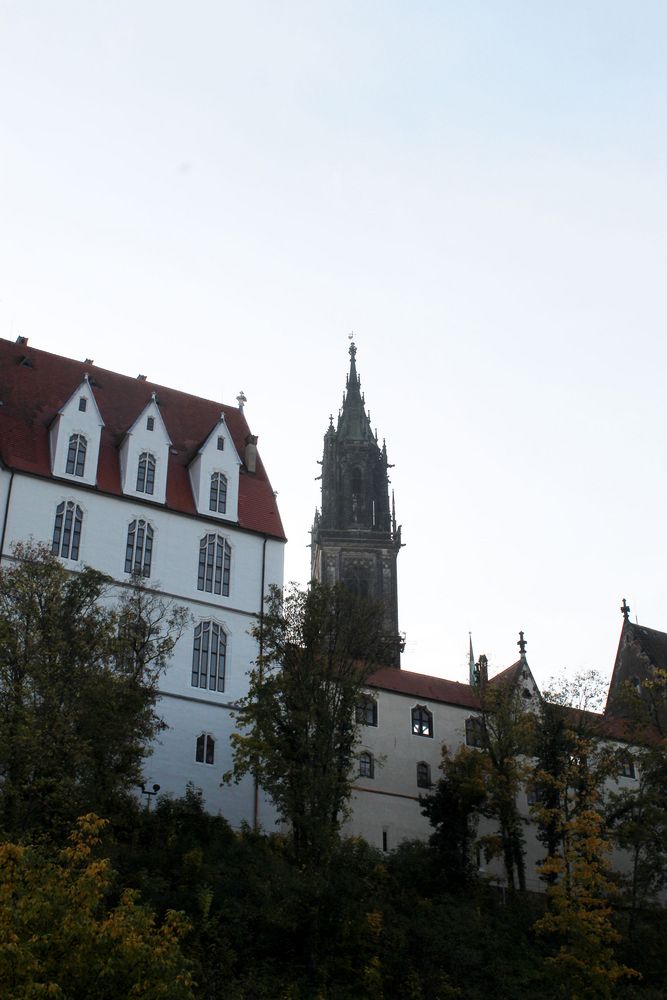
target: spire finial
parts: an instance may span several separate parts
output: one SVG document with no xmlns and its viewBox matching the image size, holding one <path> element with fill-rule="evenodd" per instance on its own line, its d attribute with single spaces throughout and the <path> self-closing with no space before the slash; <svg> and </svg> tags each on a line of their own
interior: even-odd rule
<svg viewBox="0 0 667 1000">
<path fill-rule="evenodd" d="M 527 642 L 524 638 L 524 632 L 520 630 L 519 635 L 519 640 L 516 644 L 519 646 L 521 657 L 525 658 Z"/>
<path fill-rule="evenodd" d="M 622 613 L 623 617 L 625 621 L 629 621 L 629 616 L 631 609 L 627 603 L 625 598 L 623 598 L 622 604 L 620 609 Z"/>
<path fill-rule="evenodd" d="M 245 403 L 247 402 L 247 398 L 242 389 L 239 394 L 236 398 L 238 405 L 239 410 L 243 411 Z"/>
<path fill-rule="evenodd" d="M 357 380 L 356 365 L 356 357 L 357 349 L 353 339 L 354 334 L 352 332 L 349 336 L 350 344 L 349 348 L 350 362 L 350 372 L 348 382 L 348 384 L 352 384 L 353 380 Z"/>
<path fill-rule="evenodd" d="M 471 633 L 469 631 L 469 682 L 470 686 L 477 686 L 479 676 L 477 672 L 473 652 Z"/>
</svg>

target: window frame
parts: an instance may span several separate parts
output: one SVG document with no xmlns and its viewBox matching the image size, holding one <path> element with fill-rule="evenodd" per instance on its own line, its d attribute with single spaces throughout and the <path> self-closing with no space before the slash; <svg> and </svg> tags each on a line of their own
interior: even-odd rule
<svg viewBox="0 0 667 1000">
<path fill-rule="evenodd" d="M 60 558 L 75 561 L 79 559 L 83 521 L 83 509 L 74 499 L 64 499 L 57 505 L 52 536 L 51 552 Z"/>
<path fill-rule="evenodd" d="M 227 679 L 228 641 L 229 637 L 225 628 L 218 622 L 213 619 L 206 619 L 198 622 L 194 629 L 193 636 L 191 671 L 191 686 L 201 690 L 207 690 L 221 693 L 225 691 Z"/>
<path fill-rule="evenodd" d="M 216 471 L 211 474 L 210 482 L 209 501 L 209 510 L 214 513 L 227 514 L 228 480 L 226 475 L 222 472 Z"/>
<path fill-rule="evenodd" d="M 373 755 L 370 751 L 361 751 L 358 756 L 359 773 L 359 777 L 362 778 L 374 779 L 375 762 Z"/>
<path fill-rule="evenodd" d="M 417 704 L 411 709 L 411 730 L 413 735 L 422 737 L 433 738 L 434 727 L 433 724 L 433 714 L 426 705 Z"/>
<path fill-rule="evenodd" d="M 215 737 L 206 732 L 203 732 L 197 737 L 195 751 L 195 762 L 207 765 L 214 765 L 215 761 Z"/>
<path fill-rule="evenodd" d="M 431 765 L 426 761 L 417 761 L 416 769 L 417 785 L 420 788 L 430 789 L 432 787 L 431 772 Z"/>
<path fill-rule="evenodd" d="M 478 715 L 469 715 L 465 721 L 465 728 L 466 746 L 478 749 L 483 749 L 484 745 L 483 722 L 482 716 Z"/>
<path fill-rule="evenodd" d="M 365 695 L 360 697 L 355 706 L 355 723 L 360 725 L 378 727 L 378 705 L 376 699 L 369 695 Z"/>
<path fill-rule="evenodd" d="M 636 771 L 634 759 L 630 753 L 623 753 L 619 759 L 619 776 L 630 779 L 636 780 Z"/>
<path fill-rule="evenodd" d="M 154 529 L 148 520 L 144 518 L 134 518 L 128 525 L 125 555 L 124 573 L 131 575 L 138 575 L 146 578 L 150 577 L 155 534 Z"/>
<path fill-rule="evenodd" d="M 85 466 L 87 450 L 87 441 L 86 436 L 78 432 L 70 435 L 67 455 L 65 473 L 82 479 L 85 475 Z"/>
<path fill-rule="evenodd" d="M 231 572 L 231 545 L 226 537 L 214 532 L 206 533 L 200 540 L 197 585 L 197 590 L 226 597 L 230 594 Z"/>
<path fill-rule="evenodd" d="M 150 496 L 154 495 L 155 488 L 156 468 L 157 463 L 155 455 L 148 451 L 142 451 L 139 456 L 137 469 L 136 492 Z"/>
</svg>

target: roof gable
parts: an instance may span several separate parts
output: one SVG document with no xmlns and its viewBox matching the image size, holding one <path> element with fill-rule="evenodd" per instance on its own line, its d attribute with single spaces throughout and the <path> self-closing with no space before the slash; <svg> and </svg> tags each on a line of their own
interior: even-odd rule
<svg viewBox="0 0 667 1000">
<path fill-rule="evenodd" d="M 0 339 L 0 459 L 9 469 L 49 478 L 51 474 L 48 427 L 87 373 L 104 426 L 101 432 L 96 488 L 111 495 L 122 495 L 118 449 L 124 437 L 146 404 L 147 390 L 156 391 L 161 415 L 171 442 L 169 450 L 166 507 L 183 513 L 196 514 L 187 467 L 220 418 L 221 409 L 238 455 L 243 453 L 245 441 L 250 431 L 243 412 L 239 409 L 146 381 L 136 379 L 81 362 Z M 284 540 L 285 536 L 273 490 L 259 455 L 254 476 L 241 474 L 239 484 L 238 523 L 240 527 Z"/>
</svg>

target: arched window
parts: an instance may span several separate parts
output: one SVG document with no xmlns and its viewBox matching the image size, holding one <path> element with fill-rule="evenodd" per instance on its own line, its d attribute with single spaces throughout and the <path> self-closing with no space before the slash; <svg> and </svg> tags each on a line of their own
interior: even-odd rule
<svg viewBox="0 0 667 1000">
<path fill-rule="evenodd" d="M 417 772 L 417 785 L 421 788 L 431 788 L 431 771 L 430 766 L 427 762 L 421 761 L 417 763 L 416 774 Z"/>
<path fill-rule="evenodd" d="M 227 491 L 227 479 L 224 474 L 217 472 L 211 475 L 209 510 L 220 513 L 226 513 Z"/>
<path fill-rule="evenodd" d="M 230 586 L 231 548 L 228 542 L 220 535 L 208 534 L 201 539 L 200 546 L 197 588 L 202 591 L 228 596 Z"/>
<path fill-rule="evenodd" d="M 352 468 L 351 477 L 351 493 L 354 495 L 360 495 L 362 491 L 362 474 L 359 467 Z"/>
<path fill-rule="evenodd" d="M 369 696 L 363 696 L 357 703 L 355 707 L 355 720 L 358 724 L 370 726 L 377 726 L 378 722 L 377 707 L 377 702 Z"/>
<path fill-rule="evenodd" d="M 417 705 L 412 710 L 412 734 L 433 738 L 433 718 L 432 714 L 425 706 Z"/>
<path fill-rule="evenodd" d="M 359 777 L 374 778 L 374 760 L 372 754 L 368 752 L 362 752 L 359 756 Z"/>
<path fill-rule="evenodd" d="M 74 475 L 78 477 L 83 477 L 85 464 L 87 442 L 85 436 L 78 434 L 74 434 L 70 436 L 69 443 L 66 466 L 66 473 L 69 475 Z"/>
<path fill-rule="evenodd" d="M 150 576 L 154 531 L 150 524 L 142 519 L 131 521 L 128 528 L 125 563 L 125 573 L 141 575 L 146 577 Z"/>
<path fill-rule="evenodd" d="M 196 627 L 194 633 L 191 686 L 222 692 L 225 688 L 226 658 L 227 636 L 223 628 L 217 623 L 213 621 L 202 621 Z"/>
<path fill-rule="evenodd" d="M 82 509 L 72 500 L 62 502 L 57 506 L 53 533 L 52 548 L 52 553 L 65 559 L 78 560 L 83 516 Z"/>
<path fill-rule="evenodd" d="M 466 737 L 466 744 L 469 746 L 479 748 L 483 747 L 483 724 L 482 719 L 478 716 L 471 716 L 465 721 Z"/>
<path fill-rule="evenodd" d="M 196 761 L 202 763 L 214 765 L 215 743 L 214 738 L 209 734 L 202 733 L 197 739 L 196 744 Z"/>
<path fill-rule="evenodd" d="M 152 496 L 154 492 L 156 462 L 155 458 L 151 453 L 143 452 L 139 458 L 136 488 L 137 492 L 145 493 Z"/>
</svg>

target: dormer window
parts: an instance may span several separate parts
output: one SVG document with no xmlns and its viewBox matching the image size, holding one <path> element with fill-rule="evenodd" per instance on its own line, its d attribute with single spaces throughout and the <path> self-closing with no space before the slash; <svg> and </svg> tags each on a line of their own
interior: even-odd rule
<svg viewBox="0 0 667 1000">
<path fill-rule="evenodd" d="M 139 458 L 137 480 L 136 491 L 150 495 L 153 495 L 154 491 L 156 462 L 155 457 L 151 454 L 147 452 L 142 452 Z"/>
<path fill-rule="evenodd" d="M 224 450 L 224 437 L 222 436 L 218 436 L 217 441 L 217 450 L 222 451 Z"/>
<path fill-rule="evenodd" d="M 148 431 L 153 431 L 154 429 L 154 417 L 150 416 L 147 419 L 146 427 Z"/>
<path fill-rule="evenodd" d="M 227 501 L 227 478 L 221 473 L 215 472 L 211 477 L 209 510 L 219 513 L 226 513 Z"/>
<path fill-rule="evenodd" d="M 84 412 L 86 412 L 87 406 L 87 399 L 84 397 L 80 397 L 79 402 L 79 411 Z"/>
<path fill-rule="evenodd" d="M 66 466 L 66 473 L 69 475 L 74 475 L 78 477 L 83 477 L 85 464 L 86 452 L 86 440 L 84 436 L 79 434 L 70 435 Z"/>
</svg>

